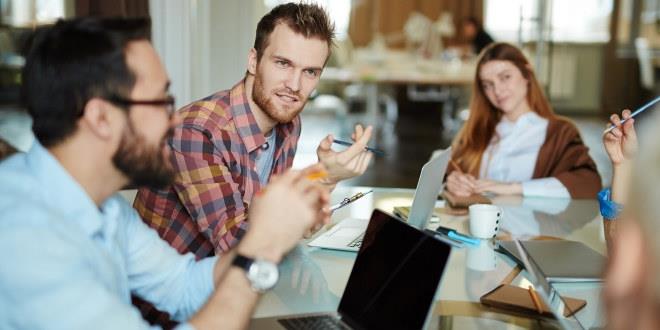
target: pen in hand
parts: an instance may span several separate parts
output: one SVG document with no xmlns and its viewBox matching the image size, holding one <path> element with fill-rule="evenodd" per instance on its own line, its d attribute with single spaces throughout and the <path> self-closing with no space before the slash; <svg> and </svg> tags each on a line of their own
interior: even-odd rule
<svg viewBox="0 0 660 330">
<path fill-rule="evenodd" d="M 657 97 L 641 107 L 633 112 L 630 117 L 627 118 L 621 121 L 621 125 L 623 125 L 628 119 L 633 118 L 639 114 L 643 112 L 660 101 L 660 96 Z M 611 125 L 608 129 L 606 129 L 605 133 L 609 133 L 610 132 L 616 127 L 615 125 Z"/>
<path fill-rule="evenodd" d="M 459 173 L 463 174 L 463 173 L 459 165 L 452 159 L 450 159 L 450 162 L 455 169 Z"/>
<path fill-rule="evenodd" d="M 378 155 L 382 155 L 381 156 L 385 154 L 384 151 L 373 148 L 366 146 L 365 149 L 366 150 Z M 334 143 L 346 146 L 352 146 L 353 144 L 353 143 L 340 140 L 336 139 L 334 139 L 333 142 Z"/>
</svg>

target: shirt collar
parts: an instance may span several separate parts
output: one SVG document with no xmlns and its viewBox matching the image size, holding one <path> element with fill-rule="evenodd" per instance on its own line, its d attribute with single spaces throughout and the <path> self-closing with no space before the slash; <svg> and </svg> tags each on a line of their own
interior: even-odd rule
<svg viewBox="0 0 660 330">
<path fill-rule="evenodd" d="M 36 140 L 26 155 L 28 168 L 34 175 L 40 184 L 45 196 L 50 200 L 45 201 L 54 208 L 62 212 L 68 221 L 76 222 L 86 234 L 92 236 L 101 231 L 103 226 L 102 215 L 95 203 L 79 184 L 62 166 L 53 155 L 38 142 Z"/>
<path fill-rule="evenodd" d="M 544 122 L 544 118 L 540 117 L 537 113 L 533 111 L 528 112 L 523 114 L 514 122 L 509 121 L 503 117 L 497 125 L 496 128 L 497 133 L 503 136 L 519 128 L 531 125 L 533 126 Z"/>
<path fill-rule="evenodd" d="M 249 105 L 245 84 L 245 78 L 232 87 L 230 91 L 230 104 L 233 120 L 238 133 L 247 149 L 248 153 L 250 153 L 258 148 L 266 142 L 266 138 L 259 128 L 253 113 Z M 294 119 L 290 123 L 282 124 L 277 124 L 274 129 L 276 130 L 277 140 L 283 140 L 293 133 L 298 119 Z"/>
</svg>

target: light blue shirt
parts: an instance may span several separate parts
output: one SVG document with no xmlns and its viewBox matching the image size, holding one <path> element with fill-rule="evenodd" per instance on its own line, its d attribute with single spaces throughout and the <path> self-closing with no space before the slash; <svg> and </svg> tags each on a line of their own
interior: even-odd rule
<svg viewBox="0 0 660 330">
<path fill-rule="evenodd" d="M 138 329 L 149 328 L 137 309 L 131 305 L 130 297 L 132 293 L 154 303 L 159 309 L 169 312 L 176 320 L 185 321 L 204 304 L 214 287 L 212 275 L 216 257 L 196 262 L 192 254 L 181 255 L 159 238 L 156 232 L 145 225 L 129 204 L 119 194 L 108 198 L 99 209 L 80 186 L 47 150 L 36 142 L 27 154 L 17 154 L 0 163 L 0 276 L 0 329 Z M 189 324 L 182 324 L 180 328 L 190 328 Z"/>
<path fill-rule="evenodd" d="M 256 171 L 259 176 L 259 180 L 262 186 L 266 186 L 268 182 L 273 166 L 274 157 L 276 146 L 276 132 L 273 128 L 270 135 L 266 137 L 266 142 L 262 145 L 262 149 L 258 154 L 255 161 L 256 165 Z"/>
</svg>

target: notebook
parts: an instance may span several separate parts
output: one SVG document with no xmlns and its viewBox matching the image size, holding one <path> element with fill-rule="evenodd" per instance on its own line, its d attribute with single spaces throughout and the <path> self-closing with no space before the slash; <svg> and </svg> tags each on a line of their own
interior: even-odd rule
<svg viewBox="0 0 660 330">
<path fill-rule="evenodd" d="M 422 167 L 413 199 L 413 202 L 407 220 L 409 224 L 417 228 L 424 228 L 431 217 L 436 202 L 437 196 L 442 187 L 442 180 L 451 156 L 451 148 L 448 148 L 438 156 L 430 160 Z M 341 221 L 337 224 L 307 244 L 310 246 L 346 251 L 358 251 L 366 228 L 368 223 L 367 219 L 348 218 Z"/>
<path fill-rule="evenodd" d="M 538 264 L 539 270 L 545 279 L 550 282 L 597 282 L 602 281 L 602 275 L 606 262 L 606 258 L 597 252 L 580 242 L 564 240 L 545 240 L 541 241 L 520 241 L 528 252 L 531 259 Z M 522 261 L 513 241 L 501 242 L 499 251 L 507 255 L 520 265 L 523 266 Z"/>
<path fill-rule="evenodd" d="M 502 284 L 491 291 L 483 295 L 480 299 L 481 303 L 485 305 L 507 310 L 518 313 L 528 315 L 538 315 L 538 311 L 532 299 L 528 290 L 520 287 L 504 284 Z M 564 309 L 563 316 L 568 317 L 582 309 L 586 304 L 585 300 L 564 297 L 568 307 Z M 544 302 L 541 301 L 542 316 L 551 317 L 553 313 L 549 306 Z"/>
<path fill-rule="evenodd" d="M 458 196 L 446 190 L 444 190 L 440 196 L 446 201 L 449 206 L 456 209 L 467 208 L 471 205 L 476 204 L 490 204 L 493 202 L 488 198 L 479 194 L 475 194 L 468 196 Z"/>
<path fill-rule="evenodd" d="M 431 308 L 452 248 L 442 240 L 408 225 L 396 217 L 376 209 L 372 214 L 361 249 L 358 253 L 337 311 L 335 312 L 290 315 L 253 319 L 249 329 L 420 329 L 427 325 L 431 315 Z"/>
</svg>

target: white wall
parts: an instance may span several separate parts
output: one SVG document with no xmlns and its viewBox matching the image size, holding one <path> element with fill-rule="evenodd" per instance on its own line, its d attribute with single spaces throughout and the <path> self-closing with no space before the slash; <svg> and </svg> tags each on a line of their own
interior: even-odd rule
<svg viewBox="0 0 660 330">
<path fill-rule="evenodd" d="M 150 12 L 152 20 L 152 35 L 154 45 L 161 57 L 172 81 L 172 93 L 177 99 L 177 108 L 217 91 L 230 88 L 243 77 L 246 68 L 247 54 L 253 43 L 257 22 L 266 11 L 262 0 L 198 0 L 180 1 L 150 0 Z"/>
</svg>

